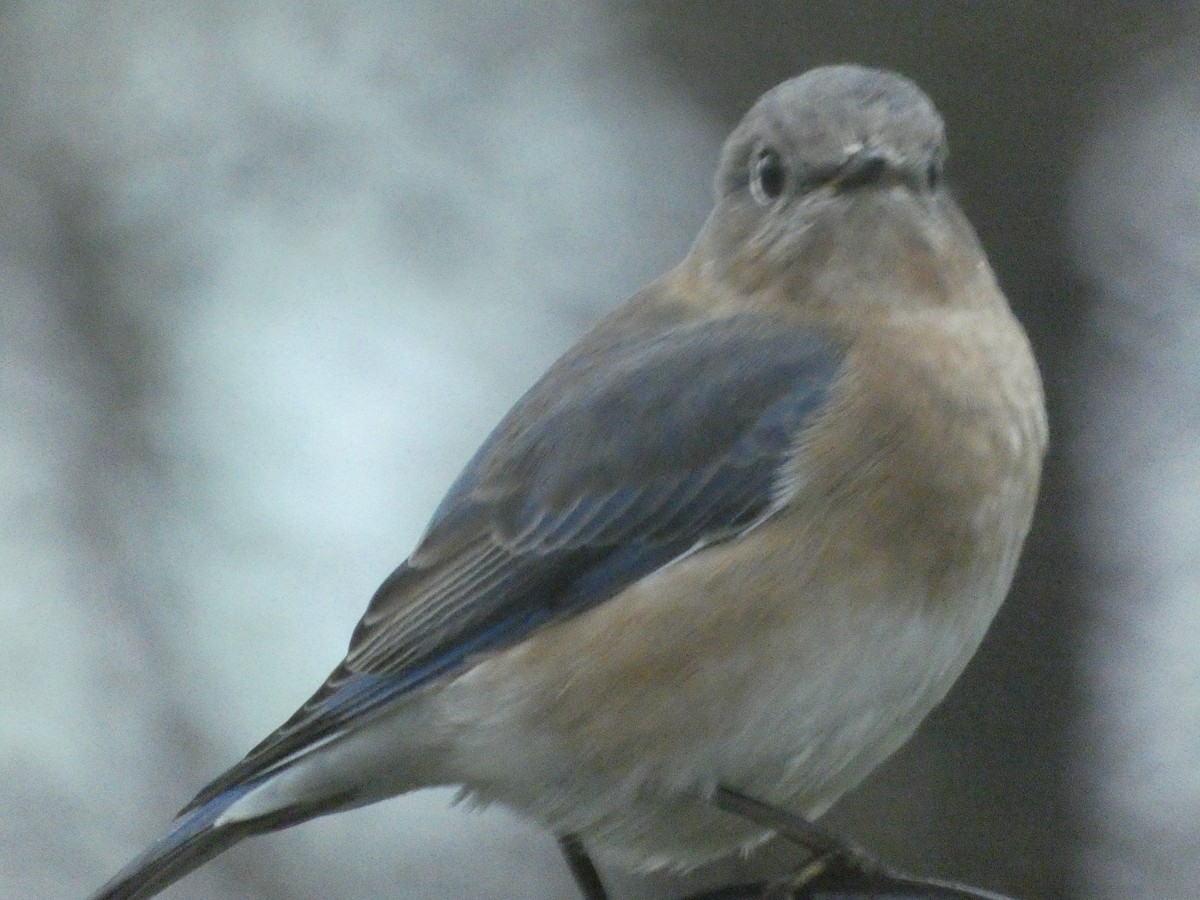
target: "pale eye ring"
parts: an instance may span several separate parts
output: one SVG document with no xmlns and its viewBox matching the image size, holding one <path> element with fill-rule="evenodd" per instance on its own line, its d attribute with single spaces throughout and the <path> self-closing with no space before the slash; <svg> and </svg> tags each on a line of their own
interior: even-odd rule
<svg viewBox="0 0 1200 900">
<path fill-rule="evenodd" d="M 779 153 L 770 148 L 763 148 L 757 155 L 753 163 L 750 184 L 751 194 L 760 205 L 769 205 L 781 196 L 786 186 L 787 174 Z"/>
</svg>

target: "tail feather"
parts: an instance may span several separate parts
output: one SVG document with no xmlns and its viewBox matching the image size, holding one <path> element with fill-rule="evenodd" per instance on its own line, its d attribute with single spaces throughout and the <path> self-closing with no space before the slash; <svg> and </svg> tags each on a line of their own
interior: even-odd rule
<svg viewBox="0 0 1200 900">
<path fill-rule="evenodd" d="M 177 819 L 168 833 L 127 865 L 93 895 L 89 900 L 136 900 L 151 897 L 240 841 L 253 835 L 282 829 L 333 810 L 342 805 L 342 798 L 327 798 L 317 802 L 294 804 L 249 820 L 221 821 L 222 815 L 256 785 L 252 784 L 229 789 L 198 807 L 188 810 Z"/>
</svg>

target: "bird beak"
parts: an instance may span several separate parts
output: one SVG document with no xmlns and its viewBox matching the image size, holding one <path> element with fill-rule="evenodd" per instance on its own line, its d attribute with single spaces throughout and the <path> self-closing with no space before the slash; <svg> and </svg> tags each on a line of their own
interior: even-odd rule
<svg viewBox="0 0 1200 900">
<path fill-rule="evenodd" d="M 868 146 L 862 146 L 852 150 L 832 181 L 833 187 L 838 190 L 852 189 L 878 181 L 883 174 L 892 167 L 892 161 L 884 150 Z"/>
</svg>

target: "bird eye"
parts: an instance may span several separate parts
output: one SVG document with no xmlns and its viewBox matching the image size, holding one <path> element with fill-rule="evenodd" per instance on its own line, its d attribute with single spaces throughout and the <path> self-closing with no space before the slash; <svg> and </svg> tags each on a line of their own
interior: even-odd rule
<svg viewBox="0 0 1200 900">
<path fill-rule="evenodd" d="M 752 195 L 759 204 L 765 205 L 778 198 L 783 192 L 786 182 L 786 171 L 777 152 L 767 148 L 760 151 L 753 165 L 753 175 L 750 186 Z"/>
</svg>

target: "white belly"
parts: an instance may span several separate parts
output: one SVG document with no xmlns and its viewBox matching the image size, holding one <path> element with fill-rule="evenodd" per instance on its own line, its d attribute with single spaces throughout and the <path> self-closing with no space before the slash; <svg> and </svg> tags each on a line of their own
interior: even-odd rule
<svg viewBox="0 0 1200 900">
<path fill-rule="evenodd" d="M 598 857 L 632 868 L 687 867 L 710 861 L 770 836 L 710 806 L 705 798 L 720 783 L 814 818 L 902 744 L 951 685 L 974 652 L 1007 590 L 1024 525 L 1008 551 L 960 575 L 954 595 L 933 596 L 924 577 L 898 575 L 892 562 L 866 553 L 846 561 L 837 584 L 816 576 L 811 561 L 830 549 L 813 545 L 814 535 L 783 521 L 689 557 L 619 596 L 473 668 L 436 697 L 450 747 L 444 775 L 478 802 L 502 801 L 563 833 L 578 833 Z M 739 562 L 742 551 L 757 561 L 747 575 Z M 791 578 L 763 580 L 758 572 L 790 573 Z M 780 566 L 762 562 L 782 553 Z"/>
</svg>

